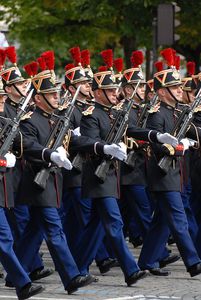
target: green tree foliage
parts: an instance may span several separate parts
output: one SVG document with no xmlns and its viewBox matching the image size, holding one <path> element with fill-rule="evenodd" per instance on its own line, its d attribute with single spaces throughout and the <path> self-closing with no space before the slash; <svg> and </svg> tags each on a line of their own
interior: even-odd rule
<svg viewBox="0 0 201 300">
<path fill-rule="evenodd" d="M 7 0 L 3 5 L 6 11 L 1 11 L 0 18 L 5 19 L 9 22 L 9 40 L 12 45 L 12 40 L 16 40 L 20 43 L 19 58 L 22 65 L 36 58 L 43 51 L 51 49 L 55 51 L 57 69 L 62 70 L 65 64 L 70 61 L 68 50 L 71 46 L 79 45 L 81 49 L 89 48 L 93 54 L 92 65 L 96 66 L 102 63 L 98 54 L 101 50 L 109 47 L 113 49 L 116 57 L 124 55 L 127 67 L 130 64 L 129 58 L 132 50 L 143 47 L 149 50 L 152 50 L 152 23 L 153 19 L 156 15 L 157 5 L 162 2 L 158 0 L 92 0 Z M 181 24 L 179 31 L 181 37 L 180 42 L 173 46 L 183 54 L 192 59 L 200 52 L 201 37 L 199 33 L 199 24 L 201 12 L 201 2 L 194 0 L 189 1 L 177 0 L 178 4 L 181 8 L 180 16 Z M 166 3 L 172 1 L 166 0 Z"/>
</svg>

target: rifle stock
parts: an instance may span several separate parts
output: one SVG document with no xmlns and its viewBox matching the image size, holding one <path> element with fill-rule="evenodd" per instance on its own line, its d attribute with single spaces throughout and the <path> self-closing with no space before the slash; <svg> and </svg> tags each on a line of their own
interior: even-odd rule
<svg viewBox="0 0 201 300">
<path fill-rule="evenodd" d="M 171 134 L 178 138 L 178 140 L 181 140 L 185 135 L 189 125 L 192 120 L 195 109 L 200 105 L 201 101 L 201 97 L 200 96 L 201 92 L 201 88 L 198 92 L 196 97 L 191 107 L 189 108 L 184 109 L 180 115 L 175 125 Z M 166 174 L 167 174 L 172 163 L 174 159 L 175 158 L 167 155 L 166 155 L 162 158 L 161 158 L 158 164 L 159 168 Z"/>
<path fill-rule="evenodd" d="M 141 81 L 142 80 L 139 80 L 133 92 L 133 93 L 128 101 L 127 105 L 119 112 L 116 118 L 114 123 L 111 128 L 105 141 L 109 144 L 115 143 L 117 144 L 121 141 L 122 137 L 125 132 L 128 122 L 129 114 L 131 109 L 134 102 L 134 97 L 137 91 L 137 89 Z M 104 182 L 107 176 L 110 166 L 112 162 L 112 158 L 110 159 L 103 159 L 101 163 L 97 168 L 95 172 L 95 174 L 102 184 Z"/>
<path fill-rule="evenodd" d="M 0 156 L 4 156 L 9 150 L 18 132 L 18 129 L 21 118 L 25 115 L 26 112 L 25 109 L 27 107 L 28 103 L 32 97 L 33 89 L 32 89 L 27 96 L 23 101 L 23 105 L 21 106 L 19 106 L 19 111 L 15 118 L 13 120 L 9 119 L 6 120 L 6 124 L 5 125 L 2 129 L 0 135 L 0 139 L 3 140 L 3 143 L 0 149 Z M 3 176 L 2 173 L 1 175 L 0 173 L 0 180 Z"/>
<path fill-rule="evenodd" d="M 51 148 L 52 150 L 56 150 L 62 144 L 64 137 L 68 131 L 70 127 L 70 119 L 74 109 L 74 105 L 78 95 L 81 86 L 80 85 L 77 89 L 75 94 L 70 104 L 67 108 L 65 115 L 59 119 L 47 140 L 45 147 L 50 147 L 49 145 L 51 144 Z M 51 172 L 55 166 L 51 166 L 47 168 L 42 168 L 36 175 L 34 179 L 34 183 L 35 185 L 43 190 L 46 188 L 47 181 Z M 53 144 L 52 142 L 53 139 Z"/>
</svg>

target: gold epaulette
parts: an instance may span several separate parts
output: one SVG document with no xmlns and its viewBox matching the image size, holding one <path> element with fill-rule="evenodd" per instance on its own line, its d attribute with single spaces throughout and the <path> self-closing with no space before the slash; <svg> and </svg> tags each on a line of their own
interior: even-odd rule
<svg viewBox="0 0 201 300">
<path fill-rule="evenodd" d="M 85 116 L 90 115 L 92 115 L 93 111 L 95 107 L 93 106 L 89 106 L 86 110 L 81 113 Z"/>
<path fill-rule="evenodd" d="M 149 110 L 149 113 L 154 113 L 158 111 L 159 111 L 160 107 L 160 102 L 158 103 L 153 107 Z"/>
<path fill-rule="evenodd" d="M 31 111 L 27 112 L 24 116 L 22 116 L 20 120 L 22 121 L 28 119 L 30 119 L 32 114 L 34 113 Z"/>
<path fill-rule="evenodd" d="M 115 106 L 112 107 L 112 109 L 117 110 L 121 110 L 123 108 L 123 104 L 125 103 L 121 102 L 119 103 Z"/>
<path fill-rule="evenodd" d="M 194 112 L 196 113 L 201 111 L 201 105 L 199 105 L 199 106 L 195 108 Z"/>
</svg>

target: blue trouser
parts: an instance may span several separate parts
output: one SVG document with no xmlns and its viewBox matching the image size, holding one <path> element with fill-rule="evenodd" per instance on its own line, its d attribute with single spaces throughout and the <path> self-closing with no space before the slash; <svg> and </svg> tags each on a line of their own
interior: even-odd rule
<svg viewBox="0 0 201 300">
<path fill-rule="evenodd" d="M 139 266 L 143 269 L 149 269 L 155 267 L 155 263 L 158 262 L 164 249 L 166 243 L 169 235 L 169 228 L 174 238 L 178 248 L 183 260 L 186 267 L 187 268 L 195 264 L 201 262 L 199 258 L 188 230 L 188 224 L 184 209 L 180 192 L 154 192 L 153 195 L 156 201 L 156 207 L 154 215 L 149 232 L 148 233 L 144 242 L 141 253 L 139 259 Z"/>
<path fill-rule="evenodd" d="M 80 273 L 77 267 L 69 249 L 68 246 L 65 235 L 63 231 L 61 221 L 58 212 L 56 208 L 36 207 L 30 207 L 30 220 L 28 225 L 25 230 L 24 235 L 16 251 L 18 257 L 23 267 L 26 269 L 30 262 L 34 260 L 36 254 L 37 256 L 37 251 L 35 247 L 36 241 L 38 239 L 37 234 L 42 231 L 52 258 L 54 262 L 56 269 L 58 272 L 65 288 L 73 278 L 79 275 Z M 26 251 L 23 250 L 26 249 Z"/>
<path fill-rule="evenodd" d="M 119 262 L 123 272 L 126 278 L 135 272 L 139 270 L 138 266 L 133 256 L 130 252 L 126 243 L 124 239 L 123 231 L 122 230 L 123 224 L 118 205 L 116 199 L 111 197 L 107 197 L 103 198 L 92 199 L 93 203 L 92 207 L 93 213 L 91 214 L 93 217 L 90 222 L 87 226 L 78 247 L 77 248 L 74 256 L 80 270 L 83 274 L 87 271 L 89 266 L 95 257 L 98 249 L 100 245 L 103 240 L 105 233 L 110 243 L 115 255 Z M 79 254 L 82 253 L 82 256 Z"/>
<path fill-rule="evenodd" d="M 75 187 L 69 189 L 65 194 L 63 198 L 64 206 L 64 214 L 65 216 L 63 225 L 64 231 L 66 235 L 70 250 L 71 250 L 72 254 L 76 251 L 75 250 L 79 244 L 82 234 L 85 228 L 90 221 L 91 217 L 91 213 L 92 201 L 91 199 L 83 199 L 81 196 L 81 187 Z M 96 259 L 99 261 L 105 259 L 109 257 L 107 250 L 103 242 L 97 253 Z"/>
<path fill-rule="evenodd" d="M 9 276 L 13 284 L 16 288 L 17 291 L 27 284 L 31 282 L 29 277 L 21 265 L 13 249 L 13 239 L 11 231 L 5 215 L 5 211 L 4 208 L 0 207 L 0 260 L 5 270 Z"/>
<path fill-rule="evenodd" d="M 27 205 L 15 205 L 17 206 L 13 209 L 15 217 L 17 228 L 19 236 L 18 237 L 15 241 L 16 248 L 17 248 L 24 233 L 27 225 L 29 223 L 30 217 L 29 206 Z M 33 245 L 38 253 L 37 253 L 27 271 L 31 273 L 33 271 L 40 268 L 44 268 L 43 262 L 39 253 L 39 250 L 43 241 L 44 237 L 42 230 L 41 231 L 37 233 L 37 239 L 35 239 L 35 245 Z"/>
<path fill-rule="evenodd" d="M 145 237 L 150 225 L 152 218 L 152 211 L 149 198 L 146 191 L 146 187 L 142 185 L 125 185 L 127 186 L 122 186 L 122 191 L 123 197 L 127 204 L 130 212 L 132 215 L 140 230 L 141 235 L 143 238 Z"/>
<path fill-rule="evenodd" d="M 191 206 L 190 202 L 191 198 L 191 187 L 190 180 L 187 185 L 186 183 L 183 187 L 183 190 L 181 194 L 182 199 L 184 207 L 188 222 L 189 230 L 189 234 L 190 232 L 191 237 L 195 244 L 195 242 L 197 237 L 198 231 L 198 226 L 192 209 Z"/>
</svg>

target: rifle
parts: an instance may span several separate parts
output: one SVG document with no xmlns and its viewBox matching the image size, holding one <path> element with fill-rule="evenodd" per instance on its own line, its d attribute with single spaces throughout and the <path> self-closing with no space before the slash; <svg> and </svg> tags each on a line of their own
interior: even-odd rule
<svg viewBox="0 0 201 300">
<path fill-rule="evenodd" d="M 75 157 L 74 157 L 72 161 L 72 165 L 77 171 L 81 173 L 82 171 L 83 160 L 83 156 L 79 153 L 77 153 Z M 120 88 L 121 88 L 122 82 L 120 82 L 116 91 L 116 95 L 118 93 Z"/>
<path fill-rule="evenodd" d="M 179 140 L 180 140 L 184 137 L 191 122 L 193 118 L 193 115 L 197 107 L 200 105 L 201 101 L 201 89 L 200 89 L 191 107 L 186 107 L 182 112 L 177 120 L 175 125 L 171 133 L 173 135 Z M 170 156 L 166 155 L 162 158 L 161 158 L 158 164 L 158 165 L 162 171 L 166 174 L 167 174 L 174 158 Z"/>
<path fill-rule="evenodd" d="M 59 118 L 49 136 L 45 144 L 45 148 L 50 148 L 55 151 L 62 143 L 66 134 L 68 131 L 70 127 L 70 120 L 74 109 L 74 105 L 78 95 L 81 86 L 80 85 L 77 89 L 75 94 L 72 100 L 67 107 L 65 115 Z M 40 188 L 43 190 L 46 188 L 47 181 L 49 177 L 51 171 L 52 171 L 56 168 L 55 166 L 51 164 L 52 165 L 46 168 L 42 168 L 36 175 L 34 179 L 34 183 Z"/>
<path fill-rule="evenodd" d="M 115 118 L 115 120 L 106 138 L 106 142 L 107 144 L 111 144 L 115 143 L 118 144 L 121 140 L 124 133 L 128 125 L 129 114 L 134 102 L 134 97 L 137 91 L 137 89 L 141 81 L 142 80 L 139 80 L 136 86 L 130 99 L 126 100 L 126 105 L 123 106 L 122 110 L 120 110 Z M 112 162 L 112 158 L 105 158 L 96 169 L 95 174 L 103 184 L 105 180 L 111 164 Z"/>
<path fill-rule="evenodd" d="M 158 95 L 155 95 L 151 101 L 149 102 L 151 103 L 146 103 L 142 110 L 137 122 L 136 126 L 142 128 L 146 128 L 146 126 L 147 120 L 151 110 L 153 109 L 156 104 L 158 100 Z M 136 161 L 136 154 L 135 150 L 131 150 L 128 154 L 125 163 L 130 167 L 133 169 L 134 169 Z"/>
<path fill-rule="evenodd" d="M 158 95 L 156 94 L 150 102 L 151 103 L 146 103 L 143 108 L 138 119 L 136 126 L 142 128 L 146 128 L 146 126 L 147 120 L 151 110 L 153 109 L 158 101 Z"/>
<path fill-rule="evenodd" d="M 4 156 L 9 150 L 12 144 L 14 139 L 16 136 L 18 132 L 18 129 L 21 118 L 26 114 L 26 110 L 25 109 L 27 106 L 32 96 L 34 89 L 32 89 L 27 96 L 23 101 L 23 104 L 19 106 L 19 110 L 16 116 L 13 120 L 9 118 L 6 119 L 6 123 L 5 124 L 1 130 L 0 135 L 0 140 L 2 141 L 2 145 L 0 149 L 0 156 Z M 0 174 L 0 179 L 2 178 L 2 174 Z"/>
</svg>

